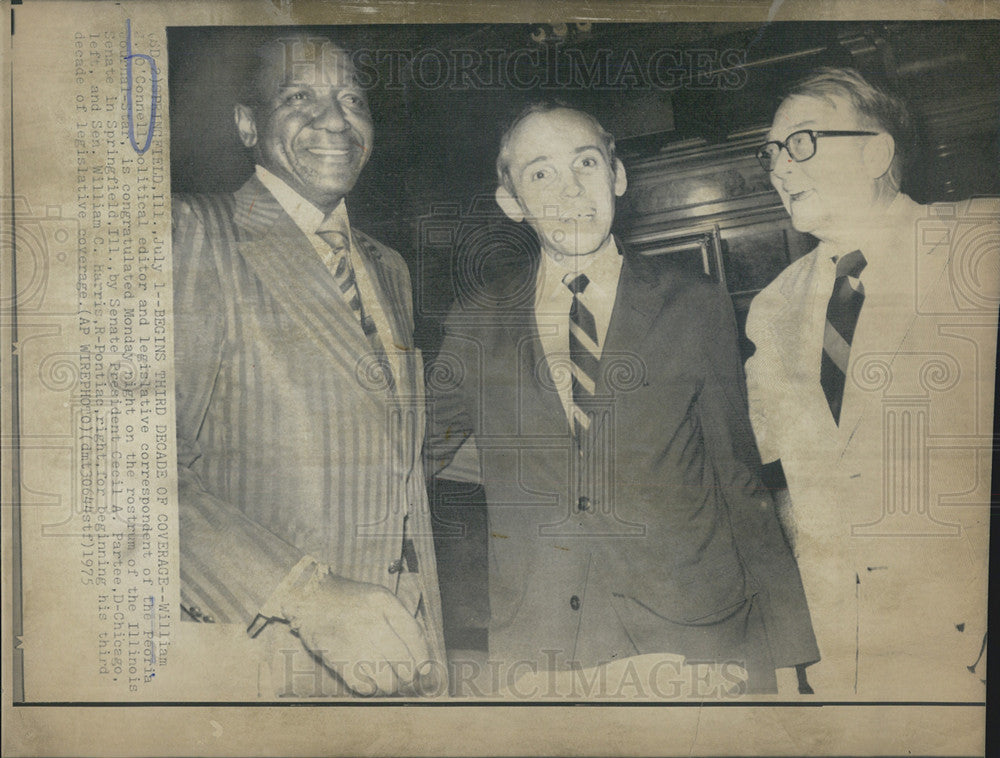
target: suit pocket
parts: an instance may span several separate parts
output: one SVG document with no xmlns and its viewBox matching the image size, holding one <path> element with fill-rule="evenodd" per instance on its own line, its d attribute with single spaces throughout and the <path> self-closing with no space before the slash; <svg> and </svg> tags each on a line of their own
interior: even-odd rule
<svg viewBox="0 0 1000 758">
<path fill-rule="evenodd" d="M 741 610 L 747 604 L 747 598 L 743 597 L 728 605 L 711 611 L 703 615 L 692 618 L 673 618 L 663 614 L 667 609 L 656 610 L 635 598 L 616 594 L 616 597 L 629 600 L 646 611 L 669 623 L 686 626 L 710 626 L 725 621 Z"/>
<path fill-rule="evenodd" d="M 729 607 L 716 609 L 711 615 L 695 620 L 680 620 L 668 617 L 633 597 L 615 594 L 612 599 L 615 611 L 625 631 L 639 654 L 656 653 L 669 653 L 702 660 L 735 656 L 740 653 L 745 639 L 747 618 L 752 602 L 750 598 L 744 598 Z"/>
<path fill-rule="evenodd" d="M 666 557 L 680 552 L 681 546 L 666 540 L 655 540 L 661 547 L 656 553 L 643 556 L 634 552 L 629 562 L 632 568 L 630 572 L 623 566 L 622 576 L 628 580 L 616 582 L 620 586 L 611 588 L 616 595 L 628 598 L 646 611 L 674 624 L 689 626 L 711 625 L 727 618 L 737 611 L 751 593 L 742 565 L 727 539 L 710 540 L 703 551 L 688 555 L 685 561 L 671 561 Z"/>
</svg>

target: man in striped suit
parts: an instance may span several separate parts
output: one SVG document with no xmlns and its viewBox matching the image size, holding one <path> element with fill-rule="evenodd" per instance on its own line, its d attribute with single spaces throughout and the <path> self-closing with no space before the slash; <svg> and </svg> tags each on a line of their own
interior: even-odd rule
<svg viewBox="0 0 1000 758">
<path fill-rule="evenodd" d="M 182 604 L 188 616 L 204 622 L 239 624 L 271 685 L 261 687 L 261 696 L 429 694 L 446 687 L 439 594 L 420 451 L 424 421 L 421 357 L 412 342 L 412 305 L 408 269 L 400 256 L 350 225 L 344 201 L 372 151 L 373 127 L 366 97 L 347 54 L 327 39 L 289 35 L 263 44 L 234 114 L 239 137 L 255 158 L 255 173 L 235 194 L 174 198 L 175 353 L 179 473 Z"/>
</svg>

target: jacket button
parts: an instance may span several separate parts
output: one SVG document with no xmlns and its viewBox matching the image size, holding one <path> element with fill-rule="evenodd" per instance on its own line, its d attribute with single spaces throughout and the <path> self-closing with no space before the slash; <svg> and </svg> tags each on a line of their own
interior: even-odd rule
<svg viewBox="0 0 1000 758">
<path fill-rule="evenodd" d="M 579 610 L 581 602 L 579 597 L 577 595 L 573 595 L 570 599 L 570 606 L 573 611 Z"/>
<path fill-rule="evenodd" d="M 577 512 L 587 512 L 591 510 L 591 501 L 587 496 L 582 496 L 578 498 L 577 507 Z"/>
<path fill-rule="evenodd" d="M 388 567 L 388 573 L 393 574 L 401 572 L 403 567 L 403 559 L 398 559 L 391 562 Z"/>
</svg>

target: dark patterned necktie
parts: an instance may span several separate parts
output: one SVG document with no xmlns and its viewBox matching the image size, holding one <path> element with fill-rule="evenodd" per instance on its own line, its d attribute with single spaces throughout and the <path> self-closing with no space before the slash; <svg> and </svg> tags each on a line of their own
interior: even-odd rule
<svg viewBox="0 0 1000 758">
<path fill-rule="evenodd" d="M 578 441 L 582 443 L 585 434 L 590 427 L 591 419 L 586 410 L 591 407 L 596 388 L 596 377 L 598 376 L 599 352 L 596 323 L 593 315 L 580 298 L 590 281 L 585 274 L 580 274 L 575 277 L 568 273 L 562 280 L 573 294 L 569 315 L 569 341 L 572 376 L 572 414 L 574 433 Z"/>
<path fill-rule="evenodd" d="M 836 278 L 827 309 L 821 367 L 821 384 L 833 417 L 838 424 L 840 416 L 852 339 L 865 296 L 864 289 L 859 277 L 866 264 L 866 260 L 859 249 L 839 258 L 836 263 Z"/>
<path fill-rule="evenodd" d="M 363 332 L 371 346 L 380 371 L 384 374 L 386 387 L 391 390 L 395 390 L 395 381 L 385 353 L 384 346 L 379 336 L 375 322 L 365 311 L 357 285 L 355 273 L 350 261 L 348 236 L 341 230 L 334 228 L 323 228 L 333 226 L 328 217 L 316 232 L 330 247 L 330 255 L 324 257 L 324 263 L 333 276 L 345 300 L 358 320 Z"/>
</svg>

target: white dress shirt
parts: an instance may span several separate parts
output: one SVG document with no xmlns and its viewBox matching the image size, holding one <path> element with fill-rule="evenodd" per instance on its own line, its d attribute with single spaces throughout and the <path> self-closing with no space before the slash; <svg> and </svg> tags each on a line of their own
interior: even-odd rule
<svg viewBox="0 0 1000 758">
<path fill-rule="evenodd" d="M 598 359 L 603 348 L 614 305 L 622 264 L 622 258 L 613 237 L 609 237 L 606 243 L 596 252 L 583 256 L 566 256 L 559 260 L 542 250 L 536 282 L 535 317 L 540 340 L 569 423 L 572 419 L 572 382 L 569 370 L 561 370 L 559 366 L 569 366 L 569 314 L 573 296 L 565 282 L 584 272 L 590 282 L 579 298 L 594 317 L 598 339 Z"/>
</svg>

